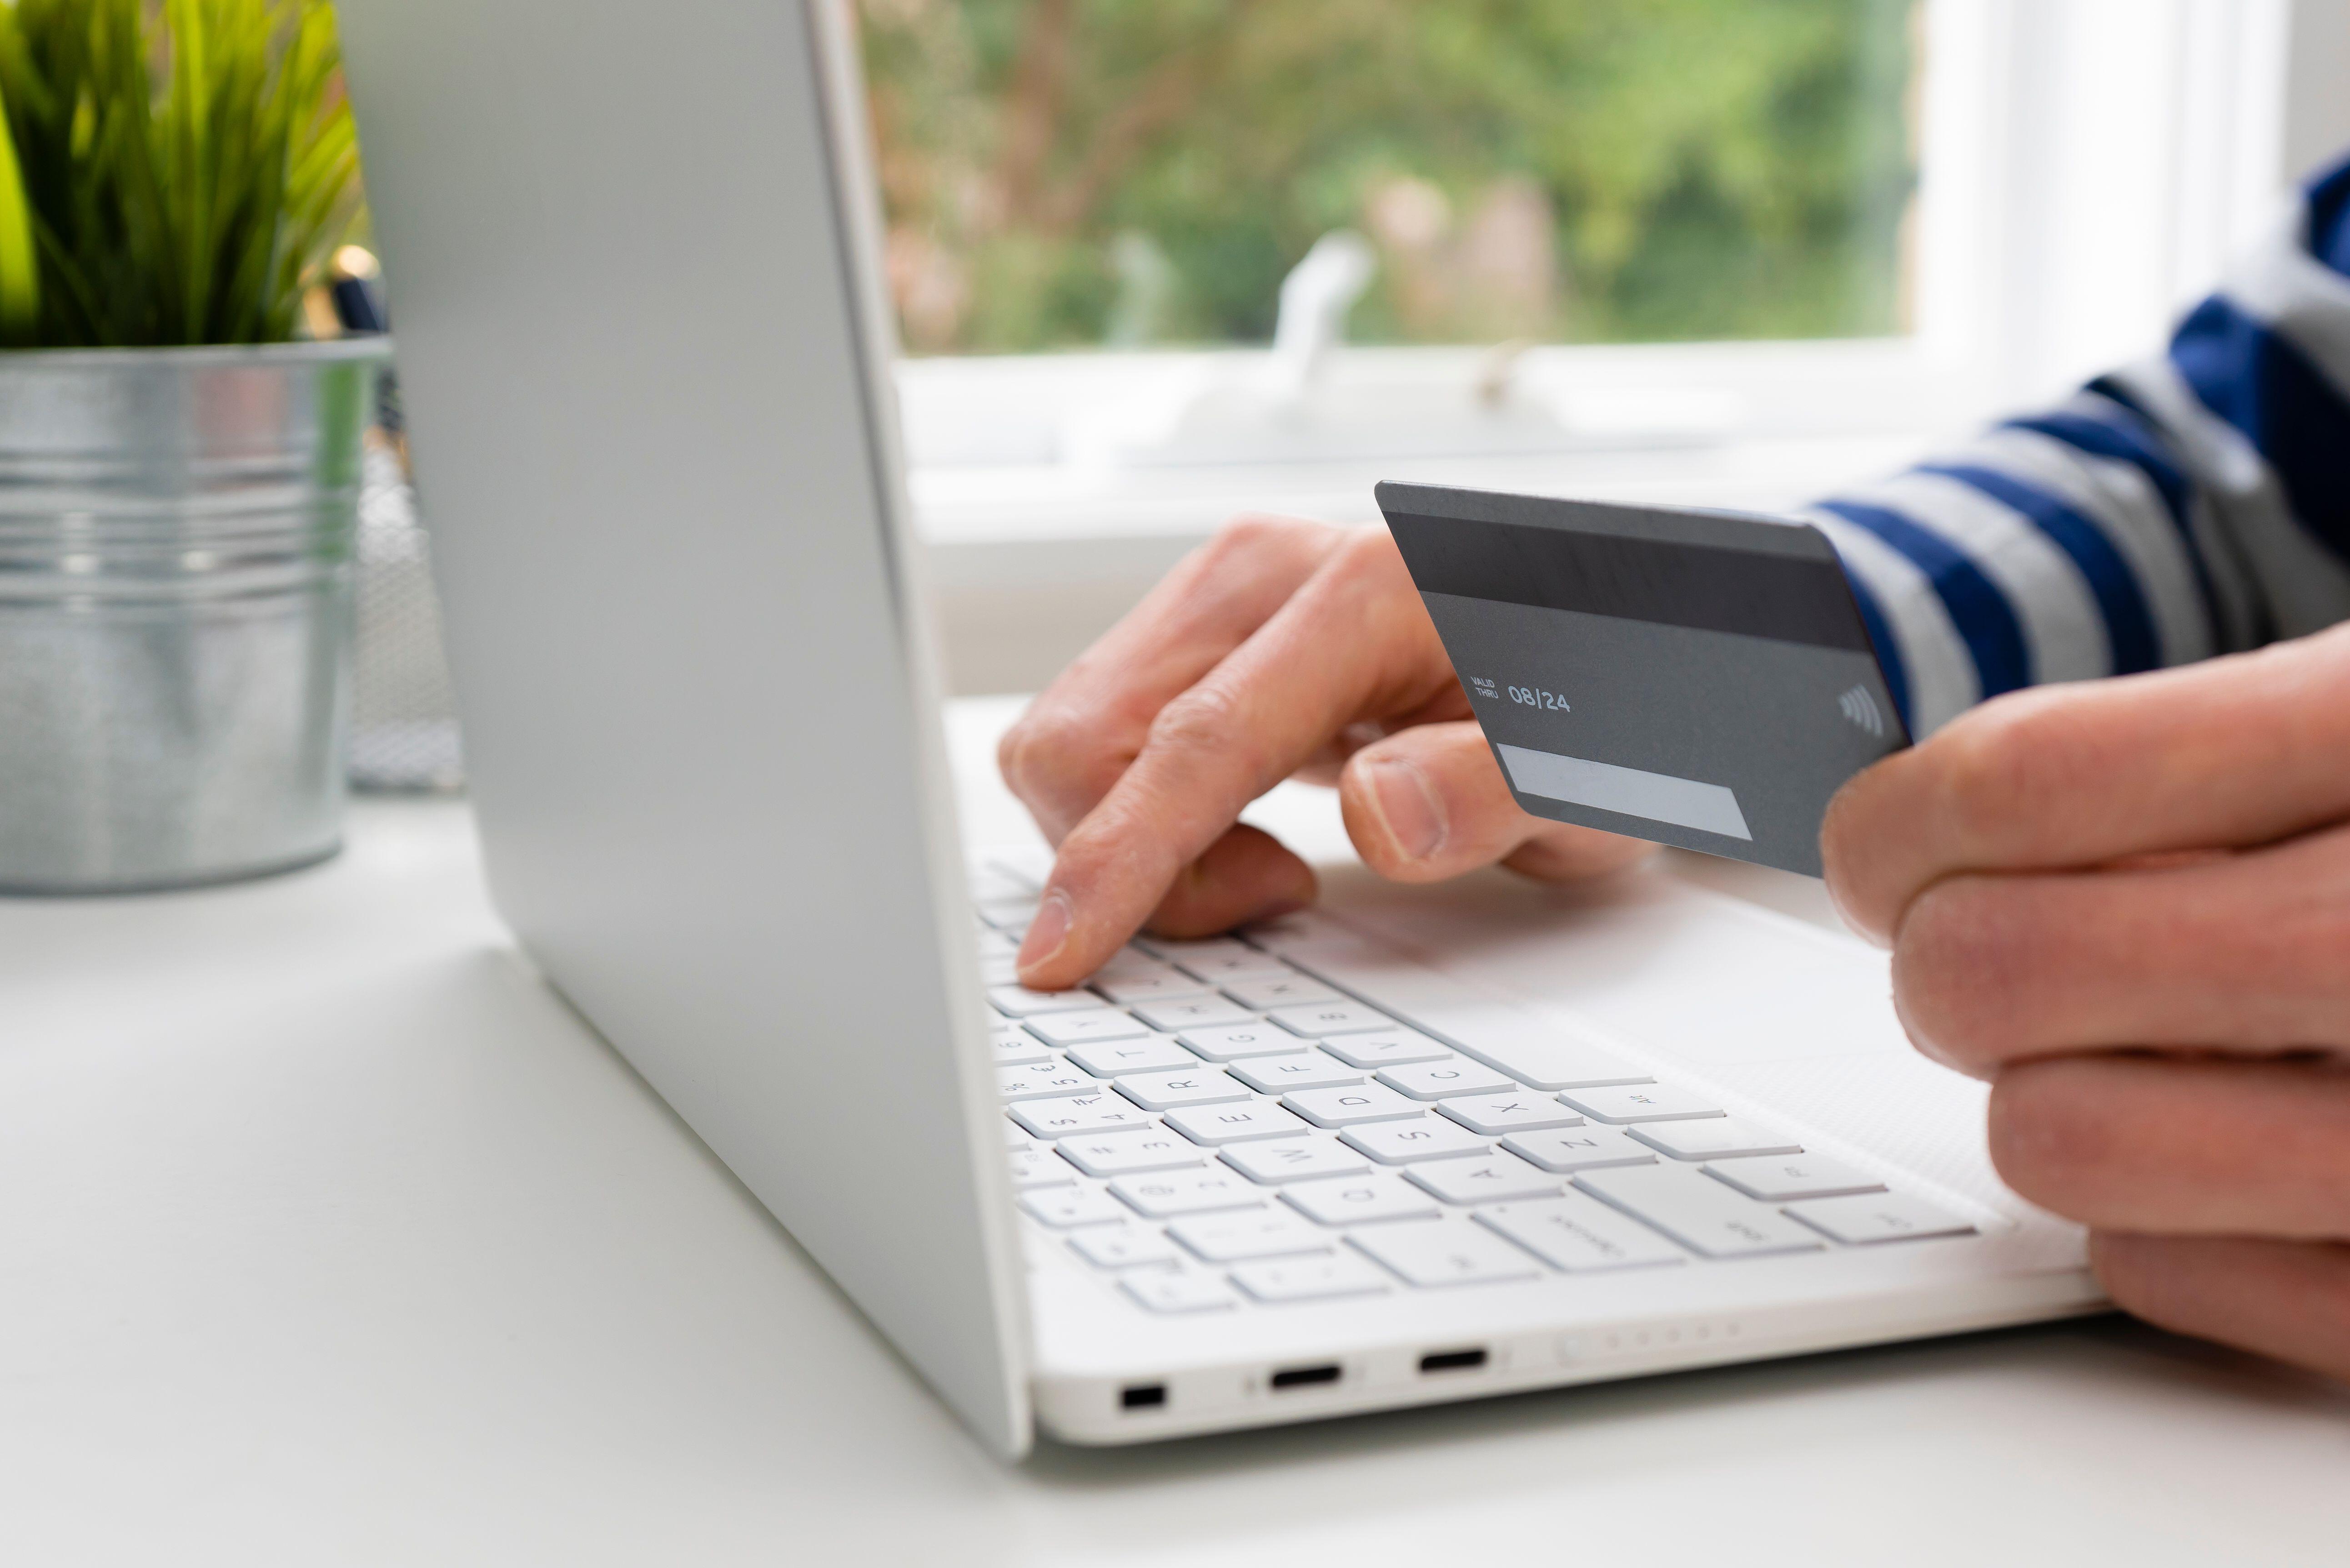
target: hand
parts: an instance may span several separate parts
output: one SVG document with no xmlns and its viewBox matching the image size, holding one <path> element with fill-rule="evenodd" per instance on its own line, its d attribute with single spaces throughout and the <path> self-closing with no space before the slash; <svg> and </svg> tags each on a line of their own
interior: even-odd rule
<svg viewBox="0 0 2350 1568">
<path fill-rule="evenodd" d="M 1990 1147 L 2002 1176 L 2022 1196 L 2090 1227 L 2092 1264 L 2117 1303 L 2158 1324 L 2350 1376 L 2350 628 L 2186 670 L 2033 691 L 1995 701 L 1853 781 L 1830 807 L 1824 844 L 1830 891 L 1860 930 L 1892 948 L 1895 1002 L 1912 1039 L 1928 1055 L 1991 1082 Z"/>
<path fill-rule="evenodd" d="M 1637 859 L 1647 845 L 1525 815 L 1510 796 L 1396 548 L 1384 530 L 1352 530 L 1294 519 L 1247 516 L 1225 526 L 1045 691 L 1003 739 L 999 756 L 1003 776 L 1059 852 L 1019 957 L 1023 981 L 1045 989 L 1080 981 L 1144 924 L 1170 937 L 1205 935 L 1305 905 L 1315 895 L 1311 869 L 1266 833 L 1235 824 L 1246 805 L 1291 775 L 1337 784 L 1348 835 L 1370 867 L 1394 879 L 1429 882 L 1498 861 L 1532 876 L 1560 878 L 1593 874 Z"/>
</svg>

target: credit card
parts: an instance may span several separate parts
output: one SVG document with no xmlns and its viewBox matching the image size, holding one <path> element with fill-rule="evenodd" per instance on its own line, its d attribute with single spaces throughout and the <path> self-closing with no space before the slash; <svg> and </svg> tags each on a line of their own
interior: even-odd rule
<svg viewBox="0 0 2350 1568">
<path fill-rule="evenodd" d="M 1539 816 L 1817 876 L 1821 824 L 1831 795 L 1858 771 L 1909 743 L 1860 612 L 1828 538 L 1812 525 L 1768 516 L 1486 493 L 1391 483 L 1377 486 L 1378 501 L 1516 801 Z"/>
</svg>

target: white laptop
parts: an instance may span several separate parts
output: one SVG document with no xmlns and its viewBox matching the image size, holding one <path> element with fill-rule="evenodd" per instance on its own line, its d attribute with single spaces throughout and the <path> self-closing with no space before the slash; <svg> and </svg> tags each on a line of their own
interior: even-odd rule
<svg viewBox="0 0 2350 1568">
<path fill-rule="evenodd" d="M 341 0 L 345 40 L 494 897 L 542 971 L 691 1125 L 977 1433 L 1012 1457 L 1035 1438 L 1116 1444 L 2018 1323 L 2096 1309 L 2078 1234 L 2004 1192 L 1983 1155 L 1980 1091 L 1908 1054 L 1885 1002 L 1883 962 L 1837 937 L 1659 874 L 1547 923 L 1541 946 L 1438 895 L 1361 901 L 1210 942 L 1138 941 L 1085 992 L 1040 1001 L 1001 984 L 1040 867 L 964 857 L 952 809 L 919 558 L 900 472 L 863 113 L 842 18 L 786 0 Z"/>
</svg>

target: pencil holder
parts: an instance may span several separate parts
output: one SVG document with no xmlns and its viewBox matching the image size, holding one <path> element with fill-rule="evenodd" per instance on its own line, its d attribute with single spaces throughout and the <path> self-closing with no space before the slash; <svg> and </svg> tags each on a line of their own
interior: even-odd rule
<svg viewBox="0 0 2350 1568">
<path fill-rule="evenodd" d="M 241 877 L 295 867 L 329 856 L 340 845 L 361 438 L 386 338 L 256 347 L 0 353 L 0 892 L 61 894 L 160 888 Z"/>
</svg>

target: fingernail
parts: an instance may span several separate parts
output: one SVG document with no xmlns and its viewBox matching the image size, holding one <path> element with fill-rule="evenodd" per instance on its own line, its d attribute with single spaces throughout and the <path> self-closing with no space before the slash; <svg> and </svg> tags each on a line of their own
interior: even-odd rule
<svg viewBox="0 0 2350 1568">
<path fill-rule="evenodd" d="M 1073 905 L 1066 892 L 1055 888 L 1045 895 L 1028 928 L 1014 962 L 1023 973 L 1054 958 L 1065 944 L 1073 924 Z"/>
<path fill-rule="evenodd" d="M 1403 760 L 1383 760 L 1367 764 L 1369 793 L 1393 844 L 1405 858 L 1415 861 L 1428 858 L 1442 846 L 1449 828 L 1443 807 L 1420 769 Z"/>
</svg>

